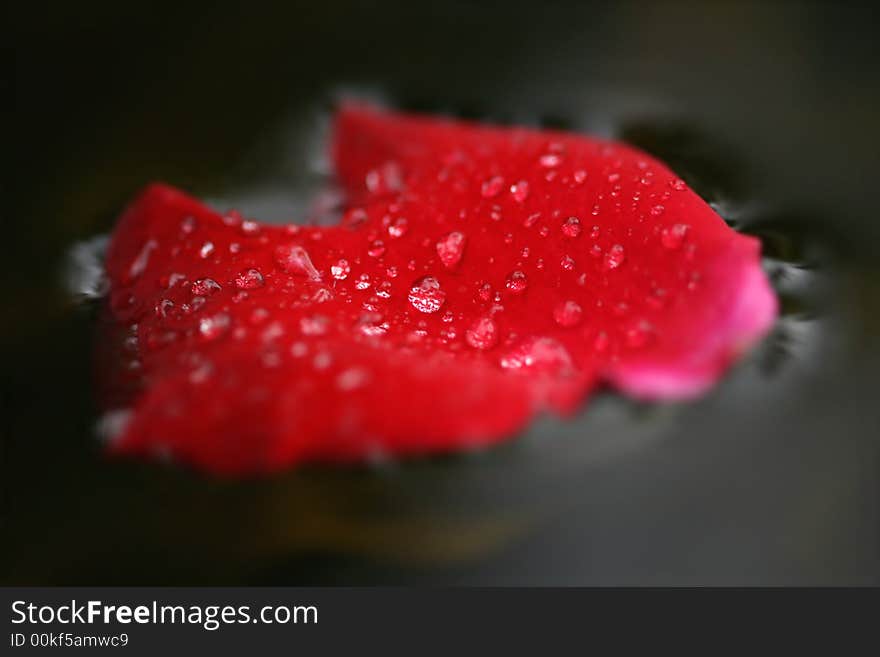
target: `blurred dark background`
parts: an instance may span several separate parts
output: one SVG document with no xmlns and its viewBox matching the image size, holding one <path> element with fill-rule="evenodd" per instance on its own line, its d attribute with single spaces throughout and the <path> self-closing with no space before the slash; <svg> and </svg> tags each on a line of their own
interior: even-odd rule
<svg viewBox="0 0 880 657">
<path fill-rule="evenodd" d="M 0 582 L 30 584 L 359 584 L 363 583 L 690 584 L 880 584 L 880 414 L 876 376 L 880 362 L 880 222 L 876 197 L 880 170 L 878 11 L 869 3 L 728 2 L 498 3 L 326 2 L 302 3 L 78 2 L 7 7 L 4 36 L 13 64 L 8 100 L 3 265 L 3 555 Z M 312 163 L 334 99 L 343 92 L 369 93 L 395 106 L 498 121 L 565 127 L 621 137 L 664 158 L 738 228 L 759 235 L 785 312 L 774 335 L 705 399 L 690 404 L 646 406 L 603 394 L 574 421 L 541 420 L 520 440 L 487 453 L 370 468 L 308 469 L 261 481 L 221 482 L 166 465 L 105 461 L 95 438 L 91 359 L 95 305 L 74 304 L 65 286 L 65 261 L 73 243 L 109 231 L 120 208 L 145 182 L 162 179 L 220 204 L 270 218 L 299 215 L 320 178 Z"/>
</svg>

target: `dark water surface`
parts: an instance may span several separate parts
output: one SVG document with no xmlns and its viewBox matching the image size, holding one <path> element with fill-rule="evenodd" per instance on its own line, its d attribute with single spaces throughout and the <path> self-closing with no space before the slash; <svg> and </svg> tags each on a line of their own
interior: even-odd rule
<svg viewBox="0 0 880 657">
<path fill-rule="evenodd" d="M 880 221 L 876 196 L 880 171 L 877 11 L 865 5 L 726 3 L 503 4 L 490 8 L 455 1 L 422 8 L 418 3 L 285 3 L 283 9 L 218 2 L 211 10 L 162 2 L 143 7 L 86 2 L 15 16 L 12 39 L 15 55 L 11 170 L 4 188 L 12 203 L 4 223 L 3 422 L 4 541 L 0 582 L 29 584 L 416 583 L 656 584 L 880 584 L 880 408 L 876 375 L 880 361 Z M 608 393 L 595 398 L 574 421 L 540 420 L 520 439 L 486 453 L 364 468 L 311 468 L 260 481 L 220 482 L 168 465 L 104 460 L 96 437 L 91 368 L 96 305 L 72 300 L 65 265 L 75 244 L 111 230 L 118 209 L 148 180 L 166 180 L 223 208 L 233 206 L 262 219 L 301 219 L 314 212 L 313 194 L 324 182 L 320 142 L 333 101 L 341 91 L 374 95 L 395 106 L 497 121 L 561 127 L 621 138 L 663 158 L 738 229 L 760 236 L 783 313 L 773 334 L 707 397 L 689 404 L 640 405 Z"/>
</svg>

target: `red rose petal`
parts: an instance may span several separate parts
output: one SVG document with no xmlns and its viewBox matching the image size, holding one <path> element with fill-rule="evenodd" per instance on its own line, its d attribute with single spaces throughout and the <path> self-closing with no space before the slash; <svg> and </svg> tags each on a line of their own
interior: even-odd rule
<svg viewBox="0 0 880 657">
<path fill-rule="evenodd" d="M 341 226 L 328 228 L 269 226 L 217 214 L 179 192 L 159 184 L 149 188 L 124 213 L 114 233 L 107 258 L 112 313 L 121 326 L 135 325 L 141 386 L 127 423 L 111 447 L 117 452 L 164 453 L 213 471 L 233 474 L 273 470 L 307 460 L 359 460 L 374 456 L 434 452 L 487 444 L 512 434 L 543 407 L 570 413 L 600 379 L 639 397 L 683 397 L 704 391 L 740 352 L 766 332 L 776 314 L 776 301 L 760 268 L 758 241 L 734 232 L 664 165 L 627 146 L 569 134 L 487 127 L 348 107 L 337 115 L 333 147 L 337 171 L 351 203 Z"/>
</svg>

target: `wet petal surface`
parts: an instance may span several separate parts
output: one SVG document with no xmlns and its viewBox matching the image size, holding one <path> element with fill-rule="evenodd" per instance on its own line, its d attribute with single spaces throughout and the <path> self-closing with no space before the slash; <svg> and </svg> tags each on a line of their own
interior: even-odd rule
<svg viewBox="0 0 880 657">
<path fill-rule="evenodd" d="M 129 340 L 128 365 L 140 382 L 130 400 L 131 412 L 110 447 L 119 453 L 164 454 L 215 472 L 237 474 L 271 471 L 306 461 L 347 461 L 473 448 L 510 437 L 542 409 L 570 414 L 602 381 L 639 398 L 681 398 L 703 393 L 744 350 L 768 330 L 776 315 L 776 302 L 760 266 L 760 242 L 732 231 L 712 209 L 661 163 L 625 145 L 564 133 L 493 127 L 387 113 L 350 105 L 337 114 L 332 148 L 337 173 L 347 193 L 348 208 L 339 227 L 267 226 L 231 213 L 222 216 L 169 186 L 152 185 L 123 213 L 109 247 L 110 312 Z"/>
</svg>

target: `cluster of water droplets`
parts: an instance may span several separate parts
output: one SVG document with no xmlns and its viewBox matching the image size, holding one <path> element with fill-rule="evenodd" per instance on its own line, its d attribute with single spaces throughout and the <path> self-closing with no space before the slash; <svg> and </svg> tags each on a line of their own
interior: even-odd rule
<svg viewBox="0 0 880 657">
<path fill-rule="evenodd" d="M 533 174 L 512 177 L 494 170 L 477 184 L 478 208 L 465 206 L 449 215 L 446 230 L 428 237 L 411 219 L 400 194 L 405 184 L 401 166 L 391 161 L 366 174 L 365 188 L 388 202 L 381 208 L 349 208 L 341 224 L 364 235 L 363 252 L 334 252 L 319 243 L 320 236 L 291 225 L 284 240 L 272 251 L 272 267 L 244 265 L 226 280 L 203 277 L 191 280 L 184 274 L 171 274 L 163 285 L 178 292 L 158 301 L 154 312 L 162 320 L 199 313 L 194 330 L 204 343 L 242 335 L 289 307 L 300 319 L 293 325 L 270 323 L 264 330 L 267 367 L 280 362 L 278 342 L 285 334 L 292 341 L 283 353 L 296 358 L 310 357 L 315 368 L 329 367 L 333 353 L 310 343 L 328 338 L 340 320 L 339 306 L 357 308 L 345 312 L 357 335 L 369 340 L 402 339 L 405 344 L 438 344 L 492 354 L 504 369 L 546 368 L 569 372 L 574 364 L 566 344 L 585 343 L 597 354 L 609 354 L 619 348 L 641 349 L 657 337 L 648 315 L 668 307 L 668 293 L 657 283 L 622 300 L 606 296 L 602 282 L 633 265 L 624 245 L 638 238 L 616 217 L 637 207 L 641 216 L 638 235 L 654 241 L 660 251 L 687 258 L 691 228 L 675 216 L 673 194 L 688 189 L 679 178 L 661 184 L 647 162 L 636 171 L 623 168 L 613 147 L 605 147 L 604 166 L 591 168 L 570 161 L 564 145 L 550 142 L 535 158 Z M 237 228 L 238 236 L 227 243 L 215 238 L 199 239 L 199 224 L 192 216 L 181 219 L 180 234 L 203 261 L 214 263 L 246 256 L 251 241 L 267 240 L 261 225 L 229 211 L 223 221 Z M 236 326 L 229 304 L 255 300 L 267 285 L 290 293 L 291 301 L 281 308 L 255 307 L 247 326 Z M 453 168 L 467 162 L 462 154 L 450 153 L 436 176 L 441 194 L 471 193 L 474 176 L 456 177 Z M 507 327 L 518 322 L 511 308 L 545 307 L 546 331 L 532 335 L 515 334 Z M 501 280 L 469 282 L 467 300 L 462 299 L 460 273 L 466 269 L 480 271 L 484 257 L 493 270 L 506 261 L 510 266 Z M 132 261 L 128 273 L 131 281 L 143 275 L 155 253 L 166 246 L 148 239 Z M 546 210 L 549 198 L 573 198 L 583 198 L 582 207 L 567 205 L 567 212 Z M 496 250 L 489 255 L 471 244 L 484 243 L 486 229 L 499 236 Z M 153 346 L 172 343 L 176 327 L 150 338 Z M 541 299 L 554 280 L 561 280 L 562 299 Z M 699 288 L 700 272 L 686 271 L 688 290 Z M 410 254 L 413 242 L 422 249 L 420 257 L 396 257 L 403 248 Z M 366 377 L 350 374 L 340 384 L 349 389 Z M 223 304 L 212 301 L 221 290 L 230 291 Z M 322 304 L 337 300 L 330 312 L 318 311 Z M 638 183 L 628 199 L 624 192 L 633 180 Z M 302 308 L 313 306 L 317 311 L 303 314 Z"/>
</svg>

